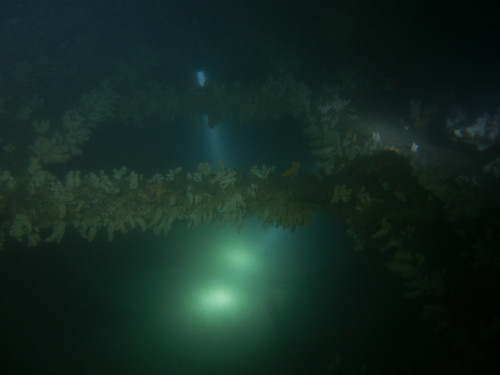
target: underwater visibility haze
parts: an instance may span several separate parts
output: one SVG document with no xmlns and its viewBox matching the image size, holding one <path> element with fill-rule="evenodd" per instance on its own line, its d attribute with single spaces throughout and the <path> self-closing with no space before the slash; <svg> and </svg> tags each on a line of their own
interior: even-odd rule
<svg viewBox="0 0 500 375">
<path fill-rule="evenodd" d="M 499 278 L 500 98 L 500 32 L 494 11 L 481 2 L 381 1 L 136 1 L 52 1 L 4 0 L 0 6 L 0 318 L 2 373 L 71 374 L 288 375 L 311 374 L 499 374 L 497 351 L 500 329 Z"/>
</svg>

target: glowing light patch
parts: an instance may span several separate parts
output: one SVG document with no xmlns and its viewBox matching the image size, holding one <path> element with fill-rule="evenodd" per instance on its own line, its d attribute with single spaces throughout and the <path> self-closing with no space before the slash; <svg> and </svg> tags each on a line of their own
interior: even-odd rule
<svg viewBox="0 0 500 375">
<path fill-rule="evenodd" d="M 253 267 L 255 259 L 249 252 L 250 251 L 240 248 L 235 248 L 237 249 L 227 251 L 224 255 L 225 261 L 231 266 L 237 267 L 241 269 L 247 269 Z"/>
<path fill-rule="evenodd" d="M 204 301 L 204 305 L 209 308 L 213 309 L 224 308 L 229 306 L 233 300 L 231 293 L 226 290 L 222 289 L 214 289 L 206 294 Z"/>
<path fill-rule="evenodd" d="M 204 87 L 206 83 L 206 79 L 205 72 L 200 70 L 196 72 L 196 76 L 197 82 L 200 87 Z"/>
<path fill-rule="evenodd" d="M 238 299 L 236 293 L 228 287 L 220 286 L 212 286 L 198 291 L 195 295 L 194 302 L 195 311 L 200 315 L 205 317 L 216 316 L 222 316 L 225 314 L 235 312 L 238 308 Z"/>
</svg>

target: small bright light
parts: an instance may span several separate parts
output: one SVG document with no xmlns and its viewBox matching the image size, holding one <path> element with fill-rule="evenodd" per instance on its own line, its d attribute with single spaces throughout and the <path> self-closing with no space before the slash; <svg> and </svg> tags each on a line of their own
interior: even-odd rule
<svg viewBox="0 0 500 375">
<path fill-rule="evenodd" d="M 216 289 L 209 292 L 205 297 L 205 305 L 210 308 L 223 308 L 229 306 L 231 302 L 232 298 L 231 294 L 226 290 L 220 289 Z"/>
<path fill-rule="evenodd" d="M 238 310 L 239 305 L 238 300 L 239 300 L 234 290 L 223 285 L 214 285 L 212 286 L 206 287 L 199 290 L 194 294 L 193 306 L 197 314 L 206 318 L 213 316 L 214 317 L 218 316 L 220 317 L 226 314 L 231 314 Z"/>
<path fill-rule="evenodd" d="M 196 72 L 196 76 L 197 82 L 200 87 L 204 87 L 206 83 L 206 79 L 205 72 L 200 70 Z"/>
</svg>

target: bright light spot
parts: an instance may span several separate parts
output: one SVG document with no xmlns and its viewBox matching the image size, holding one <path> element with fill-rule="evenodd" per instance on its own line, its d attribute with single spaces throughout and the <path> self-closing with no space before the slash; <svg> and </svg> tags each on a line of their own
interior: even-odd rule
<svg viewBox="0 0 500 375">
<path fill-rule="evenodd" d="M 204 303 L 208 308 L 215 309 L 228 307 L 233 299 L 231 295 L 227 290 L 221 289 L 214 289 L 206 294 Z"/>
<path fill-rule="evenodd" d="M 206 77 L 205 72 L 200 70 L 196 72 L 196 78 L 197 82 L 200 87 L 204 87 L 206 83 Z"/>
<path fill-rule="evenodd" d="M 225 287 L 224 285 L 215 285 L 209 287 L 203 288 L 197 291 L 194 295 L 193 306 L 197 315 L 207 318 L 212 317 L 221 317 L 226 315 L 235 313 L 239 308 L 240 302 L 236 292 L 229 287 Z"/>
</svg>

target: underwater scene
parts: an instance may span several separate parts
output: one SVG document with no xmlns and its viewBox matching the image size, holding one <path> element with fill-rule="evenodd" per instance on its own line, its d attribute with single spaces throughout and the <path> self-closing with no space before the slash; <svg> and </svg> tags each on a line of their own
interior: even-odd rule
<svg viewBox="0 0 500 375">
<path fill-rule="evenodd" d="M 361 0 L 342 1 L 112 0 L 2 0 L 0 6 L 0 331 L 3 374 L 331 375 L 409 374 L 498 374 L 500 334 L 500 30 L 495 12 L 484 2 Z"/>
</svg>

